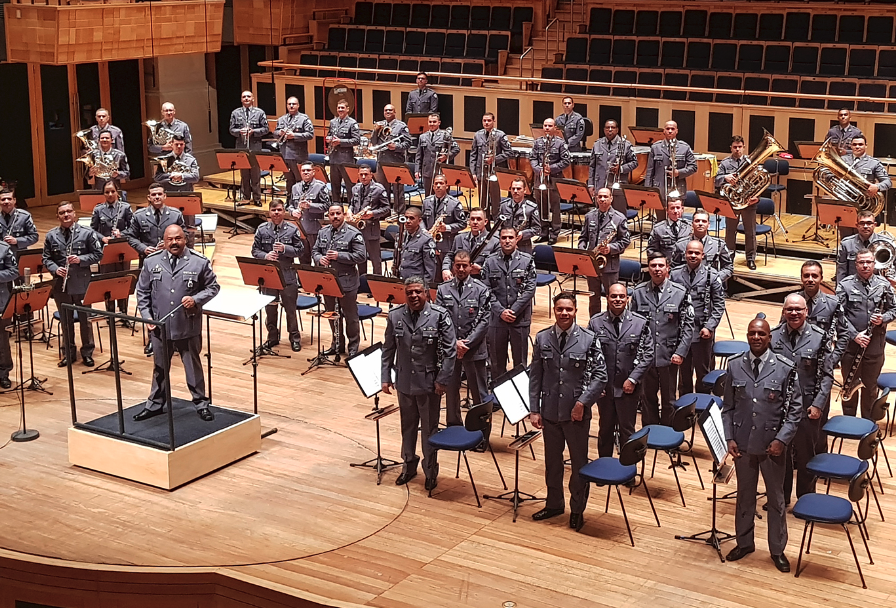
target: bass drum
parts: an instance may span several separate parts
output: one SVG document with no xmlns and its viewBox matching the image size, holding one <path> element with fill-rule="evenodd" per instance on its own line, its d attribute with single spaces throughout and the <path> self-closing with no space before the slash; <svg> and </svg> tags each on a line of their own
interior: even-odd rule
<svg viewBox="0 0 896 608">
<path fill-rule="evenodd" d="M 530 189 L 533 185 L 534 179 L 534 171 L 531 166 L 530 159 L 531 148 L 526 148 L 512 147 L 513 155 L 508 160 L 508 168 L 517 171 L 522 172 L 526 177 Z"/>
<path fill-rule="evenodd" d="M 631 172 L 630 183 L 634 185 L 639 184 L 643 182 L 647 167 L 647 163 L 650 151 L 650 146 L 633 146 L 632 150 L 636 157 L 639 165 Z"/>
<path fill-rule="evenodd" d="M 564 177 L 570 178 L 583 183 L 587 184 L 589 177 L 591 154 L 590 152 L 570 152 L 571 162 L 570 166 L 564 169 Z"/>
</svg>

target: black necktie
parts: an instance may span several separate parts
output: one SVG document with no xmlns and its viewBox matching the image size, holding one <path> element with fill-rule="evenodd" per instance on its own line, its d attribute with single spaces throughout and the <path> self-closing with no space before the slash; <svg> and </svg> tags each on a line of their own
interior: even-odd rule
<svg viewBox="0 0 896 608">
<path fill-rule="evenodd" d="M 303 182 L 302 189 L 302 193 L 306 193 L 309 189 L 310 187 L 310 183 L 308 182 Z"/>
<path fill-rule="evenodd" d="M 658 286 L 654 286 L 653 291 L 656 302 L 658 303 L 660 298 L 661 292 L 661 286 L 656 285 Z"/>
<path fill-rule="evenodd" d="M 565 331 L 561 333 L 559 344 L 560 344 L 560 350 L 562 353 L 565 349 L 567 342 L 567 338 L 568 336 L 566 331 Z"/>
<path fill-rule="evenodd" d="M 758 379 L 761 361 L 759 358 L 754 358 L 752 363 L 753 369 L 754 378 Z"/>
<path fill-rule="evenodd" d="M 158 209 L 156 209 L 155 212 L 156 222 L 159 223 L 160 221 L 161 211 Z"/>
<path fill-rule="evenodd" d="M 811 317 L 814 305 L 814 301 L 810 298 L 807 302 L 807 315 Z"/>
<path fill-rule="evenodd" d="M 676 222 L 672 222 L 672 226 L 671 227 L 674 238 L 677 240 L 679 235 L 679 230 L 678 223 Z"/>
<path fill-rule="evenodd" d="M 621 318 L 617 316 L 613 318 L 613 321 L 615 329 L 616 336 L 618 337 L 620 334 Z"/>
<path fill-rule="evenodd" d="M 414 325 L 416 327 L 419 317 L 419 311 L 411 311 L 411 318 Z"/>
<path fill-rule="evenodd" d="M 360 190 L 360 204 L 363 206 L 366 199 L 367 191 L 367 186 L 363 184 Z"/>
<path fill-rule="evenodd" d="M 3 214 L 4 220 L 4 222 L 8 227 L 10 224 L 11 215 L 6 213 Z"/>
<path fill-rule="evenodd" d="M 170 259 L 171 268 L 172 272 L 176 269 L 176 267 L 178 259 L 177 257 L 172 255 Z"/>
<path fill-rule="evenodd" d="M 462 281 L 458 281 L 458 285 L 457 290 L 458 288 L 458 293 L 462 294 L 464 286 L 464 284 Z"/>
<path fill-rule="evenodd" d="M 796 331 L 791 331 L 790 334 L 790 340 L 791 346 L 794 350 L 796 347 L 798 336 L 798 332 Z"/>
<path fill-rule="evenodd" d="M 512 256 L 504 256 L 505 266 L 508 272 L 510 271 L 510 265 L 512 257 Z"/>
<path fill-rule="evenodd" d="M 691 285 L 695 281 L 696 275 L 696 270 L 691 270 L 689 273 Z"/>
<path fill-rule="evenodd" d="M 63 234 L 64 240 L 67 242 L 71 242 L 72 230 L 71 228 L 66 228 L 64 229 L 63 230 Z"/>
<path fill-rule="evenodd" d="M 604 221 L 605 217 L 605 213 L 601 210 L 598 215 L 598 229 L 602 228 Z"/>
</svg>

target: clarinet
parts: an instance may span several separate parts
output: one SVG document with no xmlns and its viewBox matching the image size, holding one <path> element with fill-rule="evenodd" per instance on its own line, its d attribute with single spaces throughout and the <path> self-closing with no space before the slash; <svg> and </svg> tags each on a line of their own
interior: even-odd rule
<svg viewBox="0 0 896 608">
<path fill-rule="evenodd" d="M 707 274 L 705 283 L 704 306 L 704 310 L 708 316 L 710 307 L 711 299 L 711 277 L 710 268 L 706 266 L 706 272 Z"/>
<path fill-rule="evenodd" d="M 69 277 L 70 263 L 69 258 L 72 254 L 73 249 L 74 233 L 74 226 L 72 226 L 69 240 L 67 245 L 66 252 L 66 264 L 65 268 L 66 272 L 64 279 L 63 278 L 62 290 L 63 294 L 65 292 L 67 283 Z"/>
<path fill-rule="evenodd" d="M 821 345 L 816 356 L 816 367 L 815 390 L 813 396 L 813 401 L 818 396 L 822 379 L 824 374 L 823 364 L 833 337 L 835 326 L 835 321 L 837 314 L 836 309 L 825 329 Z"/>
</svg>

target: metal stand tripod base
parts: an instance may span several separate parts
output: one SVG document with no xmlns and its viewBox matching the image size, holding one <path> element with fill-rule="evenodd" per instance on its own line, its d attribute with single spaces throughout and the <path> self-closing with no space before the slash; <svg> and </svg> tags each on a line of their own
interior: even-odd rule
<svg viewBox="0 0 896 608">
<path fill-rule="evenodd" d="M 519 506 L 525 502 L 534 501 L 543 501 L 547 499 L 540 498 L 531 494 L 519 491 L 519 450 L 515 450 L 515 468 L 514 489 L 496 496 L 483 495 L 483 499 L 504 500 L 510 502 L 513 506 L 513 517 L 512 521 L 515 523 L 517 519 Z"/>
<path fill-rule="evenodd" d="M 242 364 L 243 366 L 247 365 L 264 357 L 273 357 L 290 359 L 292 355 L 283 355 L 271 349 L 260 346 L 255 350 L 254 357 L 251 357 Z"/>
<path fill-rule="evenodd" d="M 91 369 L 82 371 L 82 374 L 86 374 L 98 372 L 119 372 L 128 375 L 132 375 L 132 373 L 124 370 L 122 366 L 125 361 L 119 361 L 117 364 L 111 359 Z"/>
<path fill-rule="evenodd" d="M 309 367 L 301 374 L 303 376 L 317 367 L 327 365 L 338 367 L 343 367 L 342 363 L 338 362 L 339 355 L 337 355 L 337 360 L 331 360 L 328 355 L 321 354 L 313 358 L 307 359 L 310 363 Z"/>
<path fill-rule="evenodd" d="M 390 468 L 402 465 L 404 463 L 381 457 L 381 448 L 380 418 L 394 412 L 396 410 L 381 410 L 379 407 L 379 395 L 375 395 L 375 407 L 367 417 L 369 418 L 373 416 L 376 424 L 376 434 L 377 452 L 375 457 L 364 462 L 358 463 L 350 463 L 350 467 L 361 468 L 369 468 L 377 471 L 377 485 L 381 484 L 383 473 Z"/>
<path fill-rule="evenodd" d="M 11 434 L 11 440 L 14 442 L 26 442 L 31 441 L 36 439 L 40 436 L 38 431 L 33 429 L 26 429 L 17 431 Z"/>
<path fill-rule="evenodd" d="M 22 389 L 30 391 L 41 392 L 49 395 L 53 395 L 53 393 L 44 388 L 43 383 L 49 379 L 41 379 L 33 376 L 13 388 L 2 391 L 0 391 L 0 394 L 18 392 Z"/>
<path fill-rule="evenodd" d="M 720 560 L 723 564 L 726 561 L 721 550 L 721 543 L 726 541 L 736 539 L 735 535 L 724 533 L 714 528 L 709 530 L 688 536 L 684 536 L 676 535 L 675 538 L 679 540 L 698 542 L 703 542 L 716 550 Z"/>
</svg>

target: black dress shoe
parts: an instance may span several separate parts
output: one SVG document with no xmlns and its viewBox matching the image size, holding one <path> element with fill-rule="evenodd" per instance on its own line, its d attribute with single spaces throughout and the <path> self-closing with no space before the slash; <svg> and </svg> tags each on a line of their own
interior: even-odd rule
<svg viewBox="0 0 896 608">
<path fill-rule="evenodd" d="M 301 342 L 299 341 L 295 341 L 291 343 L 291 348 L 293 352 L 297 352 L 301 351 L 302 347 Z"/>
<path fill-rule="evenodd" d="M 88 367 L 92 367 L 96 364 L 95 363 L 92 357 L 83 357 L 82 360 L 83 364 Z"/>
<path fill-rule="evenodd" d="M 536 521 L 540 521 L 561 515 L 565 512 L 563 508 L 556 509 L 544 508 L 532 515 L 532 519 Z"/>
<path fill-rule="evenodd" d="M 325 356 L 329 356 L 337 354 L 337 349 L 335 345 L 333 345 L 327 349 L 322 352 L 321 354 Z"/>
<path fill-rule="evenodd" d="M 57 365 L 58 367 L 62 368 L 67 366 L 68 364 L 68 359 L 66 358 L 64 358 L 58 362 Z"/>
<path fill-rule="evenodd" d="M 7 389 L 11 388 L 11 382 L 9 378 L 7 377 L 0 377 L 0 388 L 5 389 Z"/>
<path fill-rule="evenodd" d="M 214 420 L 214 415 L 207 406 L 204 408 L 197 409 L 197 413 L 202 420 L 207 422 Z"/>
<path fill-rule="evenodd" d="M 584 518 L 582 513 L 571 513 L 569 521 L 569 527 L 576 531 L 580 531 L 584 524 Z"/>
<path fill-rule="evenodd" d="M 549 240 L 548 238 L 547 244 L 550 246 L 552 246 L 558 242 L 558 239 L 553 237 L 552 236 Z"/>
<path fill-rule="evenodd" d="M 545 235 L 541 235 L 533 240 L 536 243 L 541 243 L 545 242 L 549 240 L 549 237 Z"/>
<path fill-rule="evenodd" d="M 755 551 L 755 547 L 751 548 L 745 548 L 737 546 L 729 552 L 726 557 L 726 561 L 737 561 L 741 559 L 747 555 Z"/>
<path fill-rule="evenodd" d="M 437 478 L 427 478 L 425 481 L 425 490 L 430 491 L 436 488 L 438 484 Z"/>
<path fill-rule="evenodd" d="M 263 343 L 263 348 L 269 350 L 278 345 L 279 344 L 279 340 L 268 340 Z"/>
<path fill-rule="evenodd" d="M 756 270 L 756 264 L 754 260 L 748 260 L 747 263 L 747 267 L 751 270 Z"/>
<path fill-rule="evenodd" d="M 150 357 L 153 353 L 153 349 L 152 342 L 149 342 L 144 348 L 144 354 Z"/>
<path fill-rule="evenodd" d="M 410 473 L 412 472 L 402 472 L 395 481 L 396 485 L 404 485 L 408 483 L 412 479 L 416 476 L 416 472 Z"/>
<path fill-rule="evenodd" d="M 791 570 L 789 561 L 785 555 L 781 554 L 782 555 L 771 555 L 772 560 L 778 570 L 783 573 L 789 573 Z"/>
<path fill-rule="evenodd" d="M 149 419 L 164 414 L 164 407 L 157 410 L 149 410 L 144 408 L 141 412 L 133 416 L 134 421 L 141 421 Z"/>
</svg>

